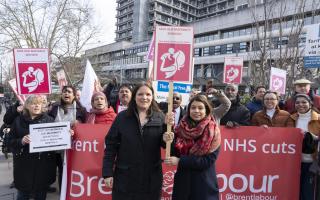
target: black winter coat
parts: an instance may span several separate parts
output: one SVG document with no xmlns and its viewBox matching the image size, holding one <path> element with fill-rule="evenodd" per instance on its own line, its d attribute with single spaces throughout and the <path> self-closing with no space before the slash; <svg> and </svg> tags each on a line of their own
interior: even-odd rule
<svg viewBox="0 0 320 200">
<path fill-rule="evenodd" d="M 173 192 L 172 196 L 172 200 L 219 200 L 219 191 L 215 167 L 215 162 L 218 156 L 219 149 L 208 155 L 199 156 L 187 155 L 181 156 L 174 179 Z"/>
<path fill-rule="evenodd" d="M 14 168 L 14 179 L 15 187 L 19 190 L 26 192 L 31 192 L 46 191 L 50 184 L 52 184 L 55 180 L 55 172 L 56 167 L 55 160 L 55 152 L 29 153 L 29 144 L 22 145 L 22 139 L 25 135 L 29 134 L 29 125 L 32 124 L 48 123 L 53 122 L 52 118 L 45 114 L 39 116 L 32 120 L 32 119 L 24 115 L 19 115 L 12 124 L 11 133 L 10 143 L 13 150 Z"/>
<path fill-rule="evenodd" d="M 18 100 L 16 103 L 12 105 L 7 109 L 5 114 L 3 118 L 3 122 L 8 125 L 11 125 L 14 121 L 16 117 L 20 115 L 21 114 L 17 111 L 17 107 L 21 105 L 20 104 Z"/>
<path fill-rule="evenodd" d="M 160 200 L 162 184 L 162 173 L 161 146 L 166 146 L 162 141 L 162 136 L 165 131 L 164 120 L 164 115 L 160 112 L 153 112 L 147 123 L 142 128 L 140 125 L 138 114 L 128 116 L 127 111 L 124 111 L 119 113 L 112 125 L 105 139 L 106 148 L 103 160 L 103 165 L 102 174 L 104 178 L 109 177 L 113 177 L 113 187 L 112 196 L 113 200 L 133 199 L 140 200 Z"/>
<path fill-rule="evenodd" d="M 230 108 L 228 112 L 221 118 L 220 123 L 222 125 L 226 125 L 227 122 L 230 121 L 238 123 L 239 125 L 243 125 L 246 126 L 250 125 L 250 112 L 243 104 L 242 106 L 238 97 L 235 101 L 231 101 L 232 103 Z"/>
</svg>

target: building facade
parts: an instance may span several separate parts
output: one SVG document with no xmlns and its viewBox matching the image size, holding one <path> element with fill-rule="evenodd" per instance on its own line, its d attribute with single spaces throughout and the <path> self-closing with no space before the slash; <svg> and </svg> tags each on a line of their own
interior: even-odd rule
<svg viewBox="0 0 320 200">
<path fill-rule="evenodd" d="M 140 25 L 143 27 L 148 27 L 144 32 L 144 36 L 139 37 L 139 31 L 132 30 L 131 40 L 123 41 L 117 36 L 120 42 L 118 42 L 93 49 L 90 49 L 85 52 L 84 58 L 89 58 L 93 66 L 105 76 L 114 75 L 120 76 L 122 80 L 132 81 L 146 78 L 148 73 L 148 63 L 144 58 L 147 52 L 150 41 L 149 36 L 155 23 L 162 25 L 185 25 L 194 27 L 194 56 L 195 60 L 194 71 L 194 85 L 202 85 L 209 79 L 214 80 L 218 84 L 222 83 L 224 59 L 227 56 L 240 56 L 244 58 L 244 72 L 243 83 L 247 85 L 254 84 L 251 74 L 262 73 L 258 70 L 260 63 L 254 61 L 261 61 L 263 57 L 266 62 L 261 64 L 268 67 L 274 66 L 278 67 L 278 60 L 284 60 L 286 63 L 294 57 L 287 52 L 295 52 L 295 59 L 294 63 L 287 63 L 287 70 L 294 72 L 294 67 L 301 64 L 302 55 L 306 37 L 306 29 L 308 25 L 320 23 L 320 8 L 315 6 L 313 0 L 306 0 L 302 8 L 299 4 L 288 3 L 283 11 L 281 2 L 288 2 L 286 1 L 274 1 L 274 4 L 267 5 L 264 1 L 230 0 L 226 1 L 212 0 L 199 1 L 193 0 L 184 1 L 174 0 L 155 0 L 151 1 L 141 1 L 141 6 L 146 8 L 143 15 L 145 19 L 148 12 L 149 23 Z M 136 3 L 128 3 L 129 1 L 118 0 L 118 4 L 126 2 L 134 8 Z M 165 9 L 169 18 L 163 21 L 162 15 L 166 15 L 164 11 Z M 265 17 L 268 12 L 272 10 L 272 15 Z M 181 18 L 182 13 L 186 13 L 185 17 Z M 177 15 L 173 14 L 178 9 L 179 11 Z M 267 78 L 268 72 L 263 72 Z M 138 20 L 138 18 L 133 17 L 133 20 Z M 201 8 L 206 11 L 200 12 Z M 141 38 L 147 39 L 143 42 Z M 209 9 L 214 6 L 216 9 Z M 283 59 L 287 55 L 287 60 Z M 163 5 L 166 1 L 167 5 Z M 133 26 L 138 28 L 141 26 Z M 222 4 L 228 7 L 221 6 Z M 183 11 L 188 10 L 188 13 Z"/>
<path fill-rule="evenodd" d="M 250 1 L 244 0 L 117 0 L 117 12 L 116 19 L 117 17 L 116 28 L 116 41 L 124 41 L 122 40 L 137 42 L 152 38 L 151 37 L 155 24 L 162 25 L 181 25 L 201 19 L 226 14 L 238 10 L 247 8 Z M 252 0 L 251 3 L 258 4 L 263 3 L 263 0 Z"/>
</svg>

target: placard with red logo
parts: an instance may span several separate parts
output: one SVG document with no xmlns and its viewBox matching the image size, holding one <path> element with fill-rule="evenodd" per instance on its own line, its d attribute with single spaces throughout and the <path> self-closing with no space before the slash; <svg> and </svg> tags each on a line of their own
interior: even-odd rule
<svg viewBox="0 0 320 200">
<path fill-rule="evenodd" d="M 14 49 L 14 59 L 16 74 L 18 93 L 23 95 L 36 94 L 47 94 L 51 93 L 50 69 L 49 68 L 49 58 L 48 49 Z"/>
<path fill-rule="evenodd" d="M 269 84 L 269 88 L 271 91 L 278 92 L 280 94 L 285 94 L 286 86 L 286 70 L 279 69 L 277 68 L 271 67 L 270 78 Z"/>
<path fill-rule="evenodd" d="M 192 60 L 193 44 L 193 27 L 186 27 L 164 26 L 156 26 L 155 47 L 155 55 L 154 72 L 154 76 L 155 80 L 172 81 L 188 82 L 192 82 L 193 64 Z"/>
<path fill-rule="evenodd" d="M 242 80 L 243 66 L 243 58 L 241 57 L 225 57 L 224 67 L 224 71 L 223 82 L 226 83 L 241 84 Z"/>
<path fill-rule="evenodd" d="M 226 129 L 221 126 L 222 139 L 219 156 L 216 163 L 217 177 L 221 200 L 238 199 L 282 199 L 299 200 L 299 186 L 301 154 L 301 147 L 303 136 L 297 128 L 284 128 L 240 127 L 236 129 Z M 102 125 L 76 124 L 74 140 L 73 141 L 73 149 L 68 151 L 67 162 L 67 173 L 68 181 L 62 185 L 67 185 L 66 196 L 61 196 L 60 200 L 75 200 L 100 199 L 111 200 L 111 191 L 105 185 L 101 176 L 102 161 L 104 153 L 104 138 L 110 126 Z M 163 176 L 162 199 L 171 199 L 174 181 L 174 175 L 176 171 L 176 167 L 163 165 Z M 166 153 L 162 150 L 162 158 Z"/>
</svg>

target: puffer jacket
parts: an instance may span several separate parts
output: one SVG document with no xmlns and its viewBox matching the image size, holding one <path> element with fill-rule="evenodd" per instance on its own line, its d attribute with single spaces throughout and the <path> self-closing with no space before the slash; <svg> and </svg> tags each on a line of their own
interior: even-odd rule
<svg viewBox="0 0 320 200">
<path fill-rule="evenodd" d="M 253 115 L 251 123 L 252 126 L 257 126 L 266 125 L 270 127 L 294 127 L 294 123 L 290 120 L 290 113 L 286 112 L 288 111 L 281 110 L 277 108 L 272 118 L 271 118 L 266 114 L 266 110 L 264 109 L 260 111 L 259 111 Z"/>
</svg>

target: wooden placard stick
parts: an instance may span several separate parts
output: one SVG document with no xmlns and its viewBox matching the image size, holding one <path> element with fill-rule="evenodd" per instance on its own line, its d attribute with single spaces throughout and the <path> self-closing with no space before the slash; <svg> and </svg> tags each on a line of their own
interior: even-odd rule
<svg viewBox="0 0 320 200">
<path fill-rule="evenodd" d="M 169 86 L 168 103 L 168 112 L 166 113 L 172 112 L 173 108 L 173 82 L 171 81 L 169 81 Z M 168 158 L 172 155 L 170 154 L 171 152 L 171 142 L 166 142 L 166 158 Z M 167 131 L 168 133 L 172 132 L 172 126 L 168 124 L 167 125 Z"/>
</svg>

